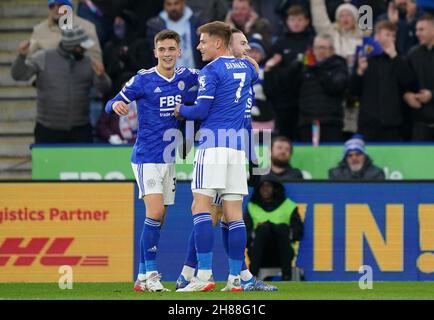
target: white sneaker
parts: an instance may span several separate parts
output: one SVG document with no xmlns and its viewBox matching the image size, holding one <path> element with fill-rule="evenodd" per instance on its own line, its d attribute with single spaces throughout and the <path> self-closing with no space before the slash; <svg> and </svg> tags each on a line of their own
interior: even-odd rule
<svg viewBox="0 0 434 320">
<path fill-rule="evenodd" d="M 236 277 L 231 280 L 228 279 L 226 286 L 222 289 L 220 290 L 223 292 L 242 292 L 243 290 L 241 286 L 241 281 L 240 277 Z"/>
<path fill-rule="evenodd" d="M 170 291 L 170 290 L 164 287 L 161 282 L 161 274 L 160 274 L 156 272 L 152 272 L 148 278 L 147 276 L 146 283 L 146 289 L 150 292 L 165 292 Z"/>
<path fill-rule="evenodd" d="M 206 292 L 214 290 L 216 286 L 211 277 L 210 281 L 205 281 L 200 279 L 196 277 L 193 277 L 188 285 L 183 288 L 178 289 L 176 292 Z"/>
</svg>

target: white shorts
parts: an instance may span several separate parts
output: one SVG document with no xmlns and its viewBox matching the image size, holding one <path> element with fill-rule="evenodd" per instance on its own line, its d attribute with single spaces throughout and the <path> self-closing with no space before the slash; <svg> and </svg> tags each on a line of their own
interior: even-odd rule
<svg viewBox="0 0 434 320">
<path fill-rule="evenodd" d="M 175 200 L 176 178 L 176 173 L 175 164 L 155 163 L 149 163 L 139 164 L 131 163 L 135 178 L 139 188 L 139 198 L 143 198 L 145 195 L 152 194 L 163 194 L 163 199 L 164 205 L 173 205 Z"/>
<path fill-rule="evenodd" d="M 220 147 L 215 148 L 201 149 L 196 153 L 193 172 L 193 178 L 191 186 L 193 192 L 204 189 L 211 192 L 208 194 L 213 198 L 218 191 L 221 195 L 230 194 L 248 195 L 245 151 Z"/>
</svg>

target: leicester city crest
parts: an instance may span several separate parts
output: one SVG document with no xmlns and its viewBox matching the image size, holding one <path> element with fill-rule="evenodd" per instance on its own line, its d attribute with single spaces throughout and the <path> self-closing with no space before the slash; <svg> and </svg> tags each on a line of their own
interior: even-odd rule
<svg viewBox="0 0 434 320">
<path fill-rule="evenodd" d="M 184 90 L 185 89 L 185 85 L 184 80 L 183 82 L 182 80 L 178 82 L 178 86 L 179 90 Z"/>
</svg>

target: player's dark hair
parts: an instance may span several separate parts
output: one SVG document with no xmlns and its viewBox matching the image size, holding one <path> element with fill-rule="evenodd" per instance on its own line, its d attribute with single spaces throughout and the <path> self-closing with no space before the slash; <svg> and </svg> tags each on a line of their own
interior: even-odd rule
<svg viewBox="0 0 434 320">
<path fill-rule="evenodd" d="M 307 19 L 310 19 L 309 15 L 305 8 L 301 5 L 297 5 L 297 4 L 289 7 L 287 11 L 287 17 L 294 16 L 303 16 Z"/>
<path fill-rule="evenodd" d="M 172 30 L 168 29 L 166 29 L 157 33 L 154 38 L 154 43 L 155 47 L 157 46 L 157 42 L 162 41 L 168 39 L 172 39 L 176 41 L 179 46 L 181 40 L 180 35 L 176 32 Z"/>
<path fill-rule="evenodd" d="M 293 151 L 293 148 L 292 141 L 288 138 L 284 136 L 277 136 L 273 138 L 271 142 L 271 150 L 276 142 L 285 142 L 289 144 L 290 148 L 290 152 L 292 155 Z"/>
<path fill-rule="evenodd" d="M 433 24 L 434 24 L 434 15 L 429 13 L 426 13 L 422 15 L 418 20 L 418 22 L 423 21 L 427 21 Z"/>
<path fill-rule="evenodd" d="M 397 30 L 397 25 L 389 21 L 385 20 L 377 23 L 375 27 L 375 33 L 377 33 L 381 31 L 382 30 L 386 30 L 391 31 L 396 33 L 398 29 Z"/>
<path fill-rule="evenodd" d="M 227 24 L 223 22 L 219 21 L 215 21 L 203 25 L 198 28 L 198 33 L 206 33 L 210 35 L 211 36 L 215 36 L 221 39 L 226 47 L 229 47 L 229 45 L 232 33 L 231 31 L 231 27 Z"/>
<path fill-rule="evenodd" d="M 239 29 L 235 28 L 231 28 L 231 32 L 232 34 L 237 33 L 244 33 Z"/>
</svg>

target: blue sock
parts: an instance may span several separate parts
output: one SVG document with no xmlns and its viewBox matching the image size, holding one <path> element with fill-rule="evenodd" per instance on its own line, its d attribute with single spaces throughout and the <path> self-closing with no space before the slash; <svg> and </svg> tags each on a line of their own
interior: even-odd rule
<svg viewBox="0 0 434 320">
<path fill-rule="evenodd" d="M 197 254 L 196 250 L 195 243 L 194 229 L 192 229 L 188 240 L 186 256 L 185 258 L 184 265 L 186 265 L 193 268 L 196 268 L 197 264 Z"/>
<path fill-rule="evenodd" d="M 193 216 L 194 230 L 194 235 L 196 250 L 197 252 L 198 270 L 212 270 L 212 258 L 213 254 L 212 252 L 214 239 L 214 235 L 211 216 L 210 213 L 201 213 Z"/>
<path fill-rule="evenodd" d="M 160 235 L 161 226 L 161 222 L 150 218 L 146 218 L 144 226 L 145 231 L 144 242 L 144 248 L 145 258 L 146 272 L 150 272 L 157 271 L 156 258 L 157 251 Z"/>
<path fill-rule="evenodd" d="M 228 239 L 229 249 L 229 271 L 230 275 L 237 276 L 240 274 L 243 262 L 245 259 L 245 249 L 247 241 L 247 237 L 245 225 L 243 220 L 229 222 L 229 233 Z"/>
<path fill-rule="evenodd" d="M 222 239 L 223 244 L 226 255 L 229 257 L 229 245 L 228 241 L 229 237 L 229 224 L 225 222 L 221 221 L 220 224 L 221 229 Z M 245 264 L 245 259 L 244 257 L 242 264 L 241 270 L 246 270 L 248 269 L 246 263 Z"/>
<path fill-rule="evenodd" d="M 139 269 L 138 273 L 140 274 L 144 274 L 146 273 L 145 258 L 144 242 L 145 236 L 145 227 L 143 226 L 139 244 L 140 252 Z"/>
</svg>

